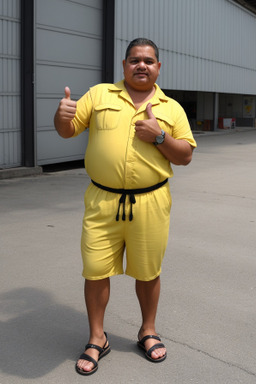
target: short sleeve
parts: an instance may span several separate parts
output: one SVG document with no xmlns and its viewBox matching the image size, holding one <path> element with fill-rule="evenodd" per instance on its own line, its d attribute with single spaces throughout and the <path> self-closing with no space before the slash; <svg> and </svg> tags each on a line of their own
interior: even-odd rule
<svg viewBox="0 0 256 384">
<path fill-rule="evenodd" d="M 178 140 L 184 140 L 188 142 L 192 147 L 197 147 L 197 145 L 192 133 L 186 114 L 183 108 L 177 103 L 175 103 L 174 110 L 175 110 L 174 115 L 174 124 L 172 134 L 173 137 Z"/>
<path fill-rule="evenodd" d="M 75 116 L 73 120 L 72 121 L 74 125 L 75 129 L 75 132 L 73 136 L 76 136 L 83 132 L 83 131 L 89 127 L 90 120 L 92 111 L 92 101 L 90 93 L 90 91 L 89 91 L 81 97 L 77 102 L 77 108 Z"/>
</svg>

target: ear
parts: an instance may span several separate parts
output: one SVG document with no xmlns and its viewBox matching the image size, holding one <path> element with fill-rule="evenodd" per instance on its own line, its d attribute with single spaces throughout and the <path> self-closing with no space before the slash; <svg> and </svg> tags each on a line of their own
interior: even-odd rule
<svg viewBox="0 0 256 384">
<path fill-rule="evenodd" d="M 122 61 L 123 67 L 124 70 L 125 68 L 126 60 L 125 59 Z"/>
<path fill-rule="evenodd" d="M 161 63 L 162 62 L 158 62 L 158 73 L 160 73 Z"/>
</svg>

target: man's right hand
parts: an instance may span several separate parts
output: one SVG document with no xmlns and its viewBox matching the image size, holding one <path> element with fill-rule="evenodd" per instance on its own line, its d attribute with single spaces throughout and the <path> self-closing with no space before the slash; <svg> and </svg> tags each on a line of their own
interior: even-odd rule
<svg viewBox="0 0 256 384">
<path fill-rule="evenodd" d="M 67 138 L 73 136 L 75 130 L 72 121 L 76 113 L 76 109 L 77 103 L 76 101 L 71 100 L 71 92 L 69 87 L 65 87 L 65 97 L 60 101 L 59 106 L 56 112 L 54 119 L 55 128 L 62 137 Z"/>
<path fill-rule="evenodd" d="M 69 87 L 65 87 L 65 96 L 60 102 L 58 110 L 58 113 L 60 121 L 66 122 L 70 122 L 74 117 L 76 112 L 76 108 L 77 102 L 72 100 L 71 99 L 71 92 Z"/>
</svg>

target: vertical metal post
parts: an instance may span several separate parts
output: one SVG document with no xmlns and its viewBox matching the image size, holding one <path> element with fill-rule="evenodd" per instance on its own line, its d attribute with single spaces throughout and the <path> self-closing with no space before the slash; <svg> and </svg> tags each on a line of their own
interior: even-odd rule
<svg viewBox="0 0 256 384">
<path fill-rule="evenodd" d="M 25 167 L 35 167 L 35 155 L 34 132 L 34 0 L 21 0 L 21 116 L 22 138 L 22 162 Z"/>
<path fill-rule="evenodd" d="M 213 128 L 214 131 L 217 131 L 218 127 L 219 110 L 219 93 L 215 92 L 217 93 L 214 93 L 214 101 L 213 99 L 214 104 L 213 111 L 214 111 Z"/>
<path fill-rule="evenodd" d="M 103 0 L 103 41 L 102 64 L 102 82 L 106 82 L 111 83 L 114 81 L 114 36 L 115 14 L 115 0 Z"/>
</svg>

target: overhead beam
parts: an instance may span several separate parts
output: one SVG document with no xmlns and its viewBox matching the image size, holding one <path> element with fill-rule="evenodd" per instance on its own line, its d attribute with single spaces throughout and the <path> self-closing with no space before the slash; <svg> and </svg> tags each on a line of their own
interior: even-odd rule
<svg viewBox="0 0 256 384">
<path fill-rule="evenodd" d="M 240 0 L 233 0 L 237 3 L 248 10 L 255 14 L 256 14 L 256 1 L 252 1 Z"/>
</svg>

